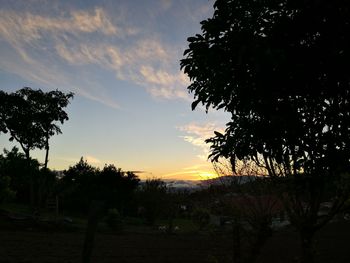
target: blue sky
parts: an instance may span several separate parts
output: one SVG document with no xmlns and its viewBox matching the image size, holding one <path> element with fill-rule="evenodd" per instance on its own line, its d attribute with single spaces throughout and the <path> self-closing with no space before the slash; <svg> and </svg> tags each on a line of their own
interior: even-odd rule
<svg viewBox="0 0 350 263">
<path fill-rule="evenodd" d="M 204 143 L 204 139 L 210 137 L 214 130 L 221 130 L 228 119 L 224 113 L 212 111 L 207 115 L 202 109 L 191 112 L 192 95 L 187 93 L 188 79 L 180 70 L 179 62 L 187 45 L 186 38 L 200 31 L 200 21 L 211 16 L 213 12 L 213 0 L 150 0 L 66 1 L 44 0 L 10 1 L 0 0 L 0 89 L 11 92 L 28 85 L 34 89 L 71 91 L 75 93 L 75 98 L 67 109 L 70 119 L 62 127 L 63 134 L 51 138 L 50 167 L 54 169 L 64 169 L 74 164 L 83 156 L 93 165 L 100 167 L 107 163 L 112 163 L 125 170 L 145 171 L 140 177 L 157 177 L 171 179 L 200 179 L 213 174 L 211 164 L 207 161 L 208 147 Z M 2 147 L 10 148 L 14 144 L 8 143 L 8 136 L 1 134 L 0 141 Z M 33 156 L 43 162 L 45 152 L 35 151 Z"/>
</svg>

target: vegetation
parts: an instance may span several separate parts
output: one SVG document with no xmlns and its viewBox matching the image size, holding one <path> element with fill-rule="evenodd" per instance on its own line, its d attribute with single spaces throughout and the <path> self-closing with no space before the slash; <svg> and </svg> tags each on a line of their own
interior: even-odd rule
<svg viewBox="0 0 350 263">
<path fill-rule="evenodd" d="M 131 201 L 132 193 L 138 185 L 139 180 L 136 175 L 131 172 L 125 172 L 113 165 L 107 165 L 101 170 L 90 165 L 82 157 L 79 162 L 65 171 L 64 170 L 63 176 L 59 183 L 59 195 L 61 195 L 63 199 L 63 204 L 66 209 L 84 212 L 87 212 L 90 206 L 91 201 L 96 200 L 103 201 L 108 208 L 115 208 L 123 215 Z"/>
<path fill-rule="evenodd" d="M 238 166 L 239 161 L 252 162 L 265 169 L 265 173 L 274 178 L 286 178 L 277 182 L 277 189 L 283 189 L 280 196 L 283 200 L 291 222 L 300 232 L 303 250 L 303 262 L 313 262 L 312 242 L 315 232 L 329 221 L 342 208 L 349 195 L 348 173 L 350 166 L 349 77 L 349 35 L 350 19 L 348 5 L 343 1 L 263 1 L 217 0 L 214 5 L 215 11 L 213 17 L 201 22 L 202 33 L 189 38 L 189 48 L 185 51 L 181 66 L 192 82 L 188 88 L 194 95 L 193 110 L 201 102 L 206 108 L 223 109 L 231 114 L 231 121 L 227 123 L 225 133 L 216 132 L 214 137 L 207 140 L 211 145 L 211 159 L 216 162 L 219 157 L 229 158 L 235 171 Z M 331 199 L 332 207 L 326 216 L 318 216 L 321 204 L 325 199 L 326 188 L 331 185 L 334 189 Z"/>
<path fill-rule="evenodd" d="M 2 103 L 0 115 L 1 131 L 10 134 L 10 141 L 16 140 L 21 147 L 28 161 L 30 157 L 30 151 L 36 148 L 41 149 L 45 148 L 46 152 L 46 155 L 44 167 L 47 168 L 49 145 L 49 138 L 55 134 L 61 133 L 61 128 L 55 123 L 59 121 L 62 125 L 68 118 L 68 114 L 63 110 L 68 104 L 70 99 L 73 98 L 73 93 L 66 94 L 60 91 L 51 91 L 46 93 L 40 90 L 34 90 L 27 87 L 10 94 L 1 91 L 1 97 Z"/>
<path fill-rule="evenodd" d="M 215 254 L 216 246 L 206 256 L 209 262 L 257 263 L 276 233 L 290 235 L 290 227 L 276 229 L 276 219 L 292 225 L 299 235 L 302 250 L 301 262 L 314 262 L 314 238 L 330 221 L 343 212 L 349 213 L 350 187 L 350 10 L 346 1 L 238 0 L 215 0 L 213 17 L 202 21 L 201 33 L 188 38 L 189 45 L 180 66 L 192 81 L 187 90 L 194 95 L 193 110 L 201 104 L 208 110 L 224 110 L 232 116 L 224 131 L 207 140 L 211 147 L 210 159 L 221 179 L 208 181 L 208 186 L 194 191 L 179 190 L 171 187 L 164 181 L 154 178 L 142 182 L 134 172 L 124 171 L 110 163 L 99 169 L 91 165 L 82 157 L 76 164 L 61 172 L 53 171 L 48 168 L 50 146 L 49 141 L 52 136 L 62 133 L 60 126 L 69 119 L 66 108 L 73 98 L 73 93 L 64 93 L 58 90 L 46 92 L 25 88 L 9 93 L 0 90 L 0 133 L 20 145 L 0 154 L 0 228 L 12 227 L 21 231 L 45 231 L 72 230 L 75 223 L 77 232 L 87 228 L 82 259 L 88 263 L 93 255 L 94 240 L 99 231 L 113 236 L 137 235 L 162 242 L 176 240 L 180 243 L 184 240 L 206 241 L 204 247 L 214 240 L 225 244 L 223 256 Z M 46 151 L 43 162 L 32 158 L 31 152 L 36 149 Z M 346 229 L 348 215 L 335 223 Z M 282 246 L 288 238 L 283 237 L 273 244 Z M 142 240 L 142 246 L 149 245 Z"/>
<path fill-rule="evenodd" d="M 1 91 L 0 96 L 1 101 L 0 122 L 0 131 L 4 133 L 9 133 L 9 140 L 18 142 L 24 152 L 27 162 L 26 169 L 30 179 L 30 201 L 32 205 L 41 201 L 41 195 L 40 193 L 42 189 L 38 189 L 39 193 L 37 201 L 35 200 L 34 185 L 36 180 L 41 178 L 34 178 L 34 174 L 32 174 L 30 151 L 34 149 L 45 149 L 46 153 L 44 165 L 44 169 L 47 169 L 49 149 L 49 138 L 55 134 L 61 133 L 61 130 L 57 123 L 58 121 L 62 124 L 69 118 L 64 109 L 68 104 L 70 99 L 73 98 L 73 93 L 66 94 L 58 90 L 45 93 L 41 90 L 34 90 L 27 87 L 9 94 Z M 38 185 L 44 184 L 42 181 Z"/>
</svg>

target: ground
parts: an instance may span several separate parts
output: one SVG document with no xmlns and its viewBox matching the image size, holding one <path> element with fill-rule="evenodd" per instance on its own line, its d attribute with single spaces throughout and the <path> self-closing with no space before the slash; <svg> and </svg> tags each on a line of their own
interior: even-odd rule
<svg viewBox="0 0 350 263">
<path fill-rule="evenodd" d="M 140 231 L 136 228 L 131 227 L 126 229 L 122 234 L 104 230 L 97 233 L 91 262 L 146 263 L 150 262 L 155 263 L 197 263 L 231 262 L 231 247 L 232 241 L 229 235 L 216 231 L 180 233 L 170 235 L 160 232 L 154 228 L 147 231 Z M 39 227 L 28 224 L 20 224 L 9 221 L 2 218 L 0 224 L 0 262 L 81 262 L 81 254 L 83 246 L 84 236 L 84 229 L 53 229 L 49 227 Z M 350 242 L 350 221 L 344 221 L 330 224 L 323 229 L 316 238 L 316 246 L 317 262 L 324 263 L 345 263 L 350 262 L 349 246 Z M 286 263 L 298 262 L 299 247 L 297 234 L 290 229 L 286 229 L 273 235 L 264 248 L 262 253 L 258 260 L 259 263 L 287 262 Z"/>
</svg>

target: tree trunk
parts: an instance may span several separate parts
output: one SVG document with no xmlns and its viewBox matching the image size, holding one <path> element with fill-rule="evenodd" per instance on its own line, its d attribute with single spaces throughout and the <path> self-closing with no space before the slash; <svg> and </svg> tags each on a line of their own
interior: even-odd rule
<svg viewBox="0 0 350 263">
<path fill-rule="evenodd" d="M 29 196 L 30 204 L 31 208 L 34 210 L 35 203 L 34 188 L 34 180 L 31 166 L 30 155 L 29 150 L 25 149 L 22 147 L 25 153 L 26 158 L 27 162 L 27 170 L 29 178 L 29 190 L 30 198 Z"/>
<path fill-rule="evenodd" d="M 49 141 L 48 143 L 49 139 L 47 135 L 46 139 L 46 143 L 45 148 L 46 152 L 44 165 L 45 171 L 47 168 L 48 163 L 49 159 L 48 161 L 49 151 Z"/>
<path fill-rule="evenodd" d="M 248 262 L 252 263 L 256 262 L 261 252 L 263 247 L 268 239 L 271 235 L 271 232 L 267 229 L 261 228 L 263 229 L 259 229 L 257 233 L 254 234 L 253 238 L 255 239 L 252 244 L 250 256 L 248 260 Z"/>
<path fill-rule="evenodd" d="M 314 263 L 314 248 L 313 246 L 314 232 L 309 230 L 305 230 L 300 233 L 301 237 L 301 247 L 302 255 L 301 262 L 304 263 Z"/>
<path fill-rule="evenodd" d="M 241 227 L 240 222 L 239 224 L 238 220 L 234 219 L 233 226 L 233 263 L 240 263 L 241 261 L 241 232 L 240 234 Z"/>
<path fill-rule="evenodd" d="M 82 255 L 82 263 L 89 263 L 91 262 L 91 258 L 94 245 L 95 235 L 97 229 L 98 223 L 99 220 L 102 214 L 104 204 L 103 202 L 94 200 L 93 202 L 92 200 L 90 207 L 88 223 L 86 231 L 84 245 Z"/>
</svg>

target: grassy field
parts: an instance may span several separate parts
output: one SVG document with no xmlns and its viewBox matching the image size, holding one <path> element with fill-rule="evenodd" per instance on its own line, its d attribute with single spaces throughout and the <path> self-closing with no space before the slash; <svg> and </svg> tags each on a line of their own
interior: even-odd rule
<svg viewBox="0 0 350 263">
<path fill-rule="evenodd" d="M 136 219 L 129 219 L 121 234 L 109 229 L 102 223 L 96 236 L 92 259 L 92 262 L 111 262 L 132 263 L 151 262 L 155 263 L 196 262 L 221 263 L 232 262 L 231 237 L 229 231 L 216 231 L 212 229 L 200 233 L 189 220 L 178 220 L 174 222 L 181 228 L 177 233 L 170 235 L 161 232 L 155 227 L 144 226 Z M 74 218 L 70 227 L 64 226 L 54 227 L 48 223 L 36 223 L 10 220 L 4 216 L 0 216 L 0 262 L 80 262 L 83 245 L 86 220 Z M 316 254 L 317 262 L 324 263 L 346 263 L 350 262 L 349 246 L 350 242 L 350 222 L 344 221 L 331 224 L 323 229 L 316 238 Z M 299 247 L 298 242 L 298 237 L 295 232 L 288 228 L 275 234 L 267 243 L 258 261 L 262 263 L 283 262 L 289 263 L 298 262 Z"/>
</svg>

